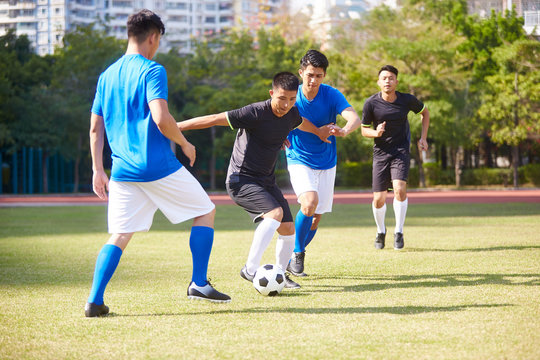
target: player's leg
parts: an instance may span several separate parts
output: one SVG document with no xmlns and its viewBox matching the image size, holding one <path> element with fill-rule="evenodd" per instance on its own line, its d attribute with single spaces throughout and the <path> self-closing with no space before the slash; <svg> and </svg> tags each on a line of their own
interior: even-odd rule
<svg viewBox="0 0 540 360">
<path fill-rule="evenodd" d="M 378 154 L 374 152 L 373 161 L 372 181 L 373 197 L 372 208 L 373 214 L 377 228 L 377 232 L 374 244 L 376 249 L 383 249 L 385 245 L 386 229 L 385 223 L 387 191 L 391 183 L 390 164 L 390 160 L 385 153 Z"/>
<path fill-rule="evenodd" d="M 150 228 L 154 214 L 157 208 L 140 188 L 138 183 L 118 182 L 110 180 L 109 185 L 108 224 L 109 232 L 112 234 L 108 241 L 102 248 L 97 258 L 95 267 L 92 288 L 85 309 L 85 316 L 94 317 L 108 314 L 108 308 L 104 303 L 103 299 L 105 288 L 112 277 L 118 265 L 124 249 L 132 238 L 134 232 L 141 231 L 146 231 Z"/>
<path fill-rule="evenodd" d="M 408 149 L 401 149 L 392 161 L 391 168 L 391 174 L 394 193 L 394 198 L 393 205 L 396 223 L 394 235 L 394 249 L 399 250 L 404 247 L 403 228 L 405 221 L 408 206 L 407 189 L 407 182 L 409 171 L 410 157 Z"/>
<path fill-rule="evenodd" d="M 304 165 L 295 164 L 288 166 L 291 184 L 300 204 L 300 209 L 296 216 L 295 221 L 296 236 L 295 241 L 295 252 L 301 252 L 304 250 L 306 238 L 313 221 L 313 216 L 318 205 L 319 199 L 317 191 L 317 182 L 318 180 L 314 170 Z"/>
<path fill-rule="evenodd" d="M 283 210 L 277 199 L 269 192 L 269 188 L 253 181 L 246 181 L 237 182 L 226 184 L 228 194 L 233 200 L 237 204 L 246 210 L 254 222 L 259 224 L 254 233 L 253 239 L 245 266 L 240 270 L 240 276 L 246 280 L 252 281 L 256 271 L 259 267 L 262 256 L 272 239 L 275 232 L 280 226 L 283 215 Z"/>
<path fill-rule="evenodd" d="M 281 224 L 277 230 L 278 234 L 278 238 L 276 244 L 276 262 L 284 272 L 285 272 L 294 249 L 295 237 L 295 228 L 291 211 L 287 201 L 283 196 L 281 192 L 276 186 L 273 193 L 276 198 L 282 207 L 283 211 L 283 216 Z M 290 278 L 288 273 L 285 273 L 285 289 L 299 289 L 301 286 Z"/>
<path fill-rule="evenodd" d="M 272 240 L 274 234 L 281 224 L 281 220 L 283 216 L 283 211 L 281 207 L 277 207 L 267 212 L 262 217 L 262 221 L 260 221 L 254 233 L 252 242 L 246 263 L 245 268 L 249 277 L 253 276 L 258 268 L 264 252 Z"/>
<path fill-rule="evenodd" d="M 214 302 L 230 302 L 230 297 L 214 289 L 207 279 L 207 271 L 214 238 L 214 227 L 215 206 L 199 183 L 188 170 L 183 167 L 176 172 L 166 177 L 144 185 L 143 189 L 173 225 L 193 218 L 193 223 L 189 241 L 193 265 L 192 278 L 187 291 L 188 298 L 206 300 Z"/>
</svg>

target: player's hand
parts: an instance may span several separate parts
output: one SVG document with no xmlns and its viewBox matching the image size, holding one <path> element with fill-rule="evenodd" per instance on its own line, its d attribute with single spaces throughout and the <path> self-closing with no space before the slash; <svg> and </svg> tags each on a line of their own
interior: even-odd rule
<svg viewBox="0 0 540 360">
<path fill-rule="evenodd" d="M 327 124 L 329 125 L 325 125 L 318 128 L 318 132 L 317 134 L 321 141 L 328 143 L 332 143 L 330 142 L 332 141 L 328 140 L 328 137 L 333 135 L 333 133 L 332 132 L 335 125 L 331 124 Z"/>
<path fill-rule="evenodd" d="M 190 161 L 190 166 L 191 168 L 194 164 L 196 157 L 196 149 L 194 145 L 187 141 L 185 141 L 185 142 L 182 146 L 181 144 L 181 148 L 183 152 Z"/>
<path fill-rule="evenodd" d="M 103 170 L 99 170 L 94 172 L 92 181 L 93 185 L 93 190 L 94 192 L 100 199 L 105 200 L 108 198 L 107 193 L 109 189 L 108 184 L 109 184 L 109 180 L 106 174 Z"/>
<path fill-rule="evenodd" d="M 347 132 L 343 129 L 340 127 L 336 125 L 328 125 L 332 127 L 331 134 L 332 135 L 340 137 L 343 137 L 347 135 Z"/>
<path fill-rule="evenodd" d="M 426 139 L 421 138 L 418 142 L 418 148 L 422 151 L 427 151 L 428 149 L 428 144 L 426 140 Z"/>
<path fill-rule="evenodd" d="M 379 124 L 376 129 L 377 135 L 377 137 L 381 137 L 385 130 L 385 128 L 386 122 L 382 122 L 384 123 Z"/>
<path fill-rule="evenodd" d="M 291 145 L 290 141 L 286 138 L 283 143 L 281 149 L 284 150 L 287 148 L 289 148 Z"/>
</svg>

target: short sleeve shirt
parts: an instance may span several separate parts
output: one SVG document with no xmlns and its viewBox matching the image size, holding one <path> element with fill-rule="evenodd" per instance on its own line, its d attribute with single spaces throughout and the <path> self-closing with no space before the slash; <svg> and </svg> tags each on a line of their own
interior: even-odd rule
<svg viewBox="0 0 540 360">
<path fill-rule="evenodd" d="M 385 130 L 382 136 L 374 139 L 374 147 L 384 150 L 395 148 L 404 148 L 409 149 L 410 143 L 410 129 L 407 115 L 411 111 L 418 113 L 422 112 L 424 108 L 424 104 L 411 94 L 396 92 L 397 97 L 394 102 L 385 101 L 382 97 L 380 92 L 369 97 L 364 104 L 362 118 L 362 126 L 372 126 L 375 128 L 382 123 L 386 121 Z"/>
<path fill-rule="evenodd" d="M 288 165 L 299 164 L 305 165 L 313 169 L 322 170 L 333 168 L 337 162 L 337 152 L 335 135 L 329 137 L 330 143 L 323 142 L 319 137 L 314 134 L 295 129 L 289 136 L 289 140 L 291 145 L 286 151 Z M 337 116 L 350 106 L 342 93 L 338 90 L 326 84 L 321 84 L 318 93 L 314 99 L 308 100 L 302 92 L 302 85 L 300 85 L 295 104 L 301 116 L 307 119 L 316 126 L 319 127 L 329 124 L 335 124 Z"/>
<path fill-rule="evenodd" d="M 303 122 L 296 107 L 292 108 L 288 113 L 281 117 L 276 116 L 271 110 L 271 100 L 246 105 L 245 107 L 227 112 L 227 118 L 231 128 L 238 130 L 229 165 L 226 183 L 238 182 L 242 178 L 254 178 L 263 183 L 271 183 L 275 181 L 274 172 L 279 152 L 289 132 L 297 127 Z"/>
<path fill-rule="evenodd" d="M 148 103 L 154 99 L 168 99 L 167 76 L 163 66 L 140 55 L 124 55 L 100 75 L 92 108 L 93 113 L 103 117 L 108 141 L 112 152 L 112 160 L 111 179 L 117 181 L 140 182 L 154 181 L 169 175 L 183 167 L 171 149 L 170 140 L 161 133 L 152 118 Z"/>
</svg>

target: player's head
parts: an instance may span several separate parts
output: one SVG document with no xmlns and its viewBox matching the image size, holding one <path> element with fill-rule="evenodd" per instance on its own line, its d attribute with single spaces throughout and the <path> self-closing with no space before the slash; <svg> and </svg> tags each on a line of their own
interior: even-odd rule
<svg viewBox="0 0 540 360">
<path fill-rule="evenodd" d="M 395 74 L 396 79 L 398 75 L 398 69 L 391 65 L 386 65 L 382 67 L 381 68 L 378 73 L 379 76 L 383 71 L 387 71 L 392 73 Z"/>
<path fill-rule="evenodd" d="M 274 76 L 272 83 L 272 88 L 270 91 L 272 111 L 279 117 L 283 116 L 288 113 L 295 103 L 299 84 L 298 78 L 293 74 L 289 72 L 280 72 Z"/>
<path fill-rule="evenodd" d="M 310 65 L 316 68 L 321 68 L 325 73 L 329 64 L 327 57 L 319 51 L 311 49 L 307 51 L 307 53 L 301 58 L 300 63 L 301 69 L 306 69 Z"/>
<path fill-rule="evenodd" d="M 325 55 L 320 52 L 316 50 L 310 50 L 301 58 L 300 65 L 299 74 L 302 79 L 303 84 L 307 89 L 309 91 L 318 91 L 319 86 L 323 81 L 326 74 L 326 70 L 329 64 L 327 59 Z"/>
<path fill-rule="evenodd" d="M 165 27 L 159 16 L 150 10 L 144 9 L 129 16 L 127 23 L 128 38 L 130 41 L 134 41 L 138 44 L 142 44 L 150 37 L 154 37 L 157 42 L 157 46 L 153 43 L 152 45 L 156 46 L 156 51 L 159 44 L 160 36 L 165 33 Z"/>
<path fill-rule="evenodd" d="M 379 70 L 377 83 L 383 93 L 391 93 L 395 92 L 398 82 L 397 78 L 398 74 L 398 69 L 391 65 L 385 65 Z"/>
</svg>

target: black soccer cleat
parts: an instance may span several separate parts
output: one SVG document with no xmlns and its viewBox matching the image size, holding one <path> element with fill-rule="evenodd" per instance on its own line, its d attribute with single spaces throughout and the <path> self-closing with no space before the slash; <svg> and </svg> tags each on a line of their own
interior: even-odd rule
<svg viewBox="0 0 540 360">
<path fill-rule="evenodd" d="M 290 260 L 286 270 L 289 271 L 292 275 L 297 276 L 307 276 L 304 272 L 304 267 L 305 251 L 303 252 L 294 252 L 293 255 Z"/>
<path fill-rule="evenodd" d="M 403 249 L 404 245 L 404 241 L 403 234 L 399 232 L 394 234 L 394 248 L 395 250 L 399 250 Z"/>
<path fill-rule="evenodd" d="M 245 265 L 241 270 L 240 272 L 240 276 L 244 279 L 250 282 L 254 282 L 253 281 L 255 275 L 254 274 L 252 275 L 248 273 L 247 268 Z"/>
<path fill-rule="evenodd" d="M 109 307 L 104 304 L 98 305 L 94 303 L 86 303 L 85 310 L 85 316 L 88 317 L 98 317 L 106 315 L 109 313 Z"/>
<path fill-rule="evenodd" d="M 289 274 L 286 273 L 285 276 L 285 284 L 284 288 L 287 289 L 300 289 L 301 287 L 299 284 L 294 281 L 290 279 Z"/>
<path fill-rule="evenodd" d="M 374 245 L 376 249 L 383 249 L 385 246 L 385 239 L 386 233 L 377 233 Z"/>
<path fill-rule="evenodd" d="M 227 303 L 231 301 L 231 297 L 216 290 L 215 290 L 209 282 L 204 286 L 198 286 L 192 281 L 189 286 L 187 290 L 187 295 L 189 299 L 200 300 L 205 300 L 213 302 L 223 303 Z"/>
</svg>

